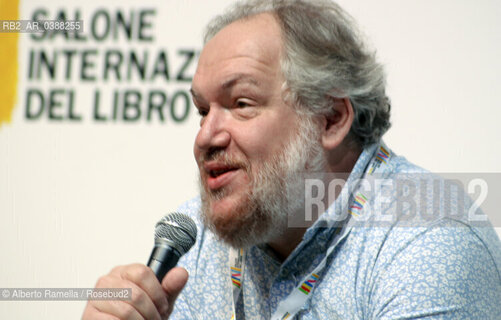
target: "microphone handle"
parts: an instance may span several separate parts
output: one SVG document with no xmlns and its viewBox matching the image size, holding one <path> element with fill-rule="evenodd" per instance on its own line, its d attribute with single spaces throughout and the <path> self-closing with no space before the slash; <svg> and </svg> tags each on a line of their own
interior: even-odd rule
<svg viewBox="0 0 501 320">
<path fill-rule="evenodd" d="M 166 273 L 172 269 L 177 263 L 181 255 L 177 250 L 172 247 L 167 245 L 163 246 L 158 246 L 156 245 L 153 249 L 150 257 L 148 261 L 147 265 L 152 269 L 160 283 L 161 283 Z"/>
</svg>

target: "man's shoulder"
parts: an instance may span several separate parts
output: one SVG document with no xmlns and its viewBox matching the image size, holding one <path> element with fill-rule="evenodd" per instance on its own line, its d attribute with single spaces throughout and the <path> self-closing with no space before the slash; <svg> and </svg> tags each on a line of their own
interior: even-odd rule
<svg viewBox="0 0 501 320">
<path fill-rule="evenodd" d="M 389 156 L 387 163 L 390 167 L 390 171 L 397 174 L 400 173 L 414 173 L 428 174 L 432 173 L 428 170 L 410 161 L 403 155 L 401 155 L 391 149 L 382 142 L 379 150 L 383 149 L 384 150 L 386 149 Z M 378 155 L 382 151 L 378 151 L 376 157 L 377 159 Z"/>
<path fill-rule="evenodd" d="M 374 310 L 397 313 L 414 311 L 401 309 L 405 300 L 429 306 L 420 312 L 427 313 L 433 308 L 442 309 L 445 314 L 467 315 L 473 318 L 479 316 L 492 315 L 500 310 L 497 302 L 501 297 L 501 283 L 499 255 L 501 248 L 496 236 L 490 228 L 475 228 L 462 222 L 451 219 L 443 219 L 425 227 L 395 227 L 389 230 L 375 249 L 376 255 L 366 275 L 370 285 Z M 396 301 L 388 301 L 389 293 L 394 293 Z M 455 307 L 447 311 L 447 303 L 451 303 Z M 472 300 L 477 305 L 471 306 Z"/>
<path fill-rule="evenodd" d="M 379 178 L 391 181 L 375 193 L 374 200 L 371 207 L 373 211 L 381 211 L 383 216 L 388 214 L 388 224 L 382 223 L 383 228 L 377 228 L 378 224 L 374 224 L 375 228 L 361 228 L 352 234 L 362 236 L 367 239 L 372 239 L 372 243 L 376 248 L 379 256 L 387 253 L 391 256 L 402 253 L 406 250 L 415 250 L 425 252 L 436 251 L 457 251 L 459 255 L 469 255 L 475 246 L 490 265 L 495 267 L 501 273 L 501 242 L 487 216 L 479 208 L 477 214 L 485 220 L 479 221 L 474 221 L 469 213 L 474 203 L 465 189 L 463 184 L 452 174 L 440 174 L 434 173 L 413 163 L 384 146 L 391 155 L 386 164 L 389 168 Z"/>
<path fill-rule="evenodd" d="M 443 218 L 426 225 L 414 226 L 401 225 L 397 222 L 393 226 L 381 228 L 376 227 L 358 228 L 353 228 L 350 235 L 358 242 L 362 239 L 365 244 L 365 249 L 374 255 L 374 260 L 383 261 L 387 263 L 394 262 L 395 258 L 407 252 L 411 252 L 415 257 L 426 255 L 436 256 L 441 252 L 447 252 L 466 257 L 472 254 L 481 254 L 490 265 L 501 271 L 501 262 L 500 258 L 501 244 L 495 230 L 490 227 L 476 227 L 468 224 L 463 221 L 449 218 Z"/>
<path fill-rule="evenodd" d="M 415 319 L 436 309 L 451 317 L 464 318 L 479 318 L 501 311 L 498 301 L 501 297 L 501 279 L 500 242 L 492 228 L 477 228 L 449 219 L 443 219 L 427 226 L 415 227 L 354 227 L 341 245 L 327 271 L 323 282 L 319 289 L 326 294 L 332 294 L 344 288 L 330 300 L 347 303 L 345 311 L 357 310 L 365 314 L 394 316 L 408 313 Z M 477 301 L 473 306 L 471 301 Z"/>
</svg>

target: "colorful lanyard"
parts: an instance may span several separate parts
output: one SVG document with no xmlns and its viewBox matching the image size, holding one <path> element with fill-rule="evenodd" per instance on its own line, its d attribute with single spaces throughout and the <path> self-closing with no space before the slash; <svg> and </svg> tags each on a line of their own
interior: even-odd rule
<svg viewBox="0 0 501 320">
<path fill-rule="evenodd" d="M 349 234 L 350 228 L 345 228 L 344 232 L 340 236 L 337 241 L 333 241 L 327 250 L 326 255 L 313 271 L 303 278 L 292 292 L 283 300 L 279 304 L 271 319 L 278 320 L 290 319 L 300 311 L 311 296 L 314 289 L 327 263 L 328 258 L 332 253 L 339 242 Z M 229 252 L 230 272 L 230 278 L 232 286 L 233 308 L 233 313 L 230 320 L 242 320 L 236 318 L 236 306 L 241 293 L 243 283 L 242 283 L 245 265 L 245 260 L 246 252 L 242 249 L 235 249 L 231 248 Z M 346 200 L 340 207 L 341 212 L 346 212 L 356 216 L 360 215 L 365 203 L 369 200 L 369 192 L 363 191 L 362 193 L 359 182 L 351 188 L 348 186 L 342 190 L 340 197 L 344 195 L 345 199 L 349 199 L 346 194 L 355 195 L 350 201 Z M 364 177 L 370 179 L 374 173 L 381 173 L 389 170 L 387 166 L 383 166 L 391 157 L 389 150 L 382 142 L 377 151 L 376 155 L 372 158 L 368 170 Z"/>
</svg>

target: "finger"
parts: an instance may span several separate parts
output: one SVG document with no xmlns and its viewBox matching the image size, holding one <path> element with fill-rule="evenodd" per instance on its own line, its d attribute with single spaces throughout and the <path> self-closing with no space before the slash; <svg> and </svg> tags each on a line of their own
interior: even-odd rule
<svg viewBox="0 0 501 320">
<path fill-rule="evenodd" d="M 144 320 L 140 313 L 130 304 L 129 304 L 124 301 L 106 300 L 108 301 L 96 301 L 91 301 L 91 307 L 96 309 L 97 313 L 94 314 L 105 316 L 103 315 L 108 315 L 119 319 L 126 320 Z M 89 319 L 95 319 L 93 317 Z"/>
<path fill-rule="evenodd" d="M 174 303 L 177 297 L 186 284 L 188 277 L 188 272 L 183 268 L 179 267 L 175 267 L 167 273 L 162 282 L 162 286 L 167 294 L 169 304 L 168 305 L 168 311 L 167 313 L 169 316 L 173 309 Z"/>
<path fill-rule="evenodd" d="M 122 319 L 162 319 L 156 307 L 149 297 L 147 293 L 134 283 L 128 280 L 120 278 L 115 275 L 109 275 L 99 279 L 96 285 L 97 288 L 131 288 L 132 293 L 130 299 L 131 300 L 94 300 L 89 302 L 97 309 L 102 312 L 114 315 Z"/>
<path fill-rule="evenodd" d="M 126 268 L 121 270 L 121 276 L 126 279 L 134 283 L 146 293 L 149 299 L 154 305 L 160 314 L 166 314 L 168 307 L 168 303 L 166 295 L 162 288 L 162 287 L 151 268 L 141 264 L 130 265 L 130 268 Z"/>
<path fill-rule="evenodd" d="M 86 307 L 82 316 L 82 320 L 120 320 L 119 318 L 113 315 L 101 312 L 97 309 L 90 303 L 88 303 Z"/>
</svg>

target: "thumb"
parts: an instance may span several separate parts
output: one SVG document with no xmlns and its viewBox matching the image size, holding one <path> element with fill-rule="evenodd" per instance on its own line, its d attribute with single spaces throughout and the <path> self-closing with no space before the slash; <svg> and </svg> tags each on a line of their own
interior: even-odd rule
<svg viewBox="0 0 501 320">
<path fill-rule="evenodd" d="M 171 312 L 172 312 L 175 300 L 181 291 L 184 287 L 188 279 L 188 272 L 183 268 L 179 267 L 175 267 L 168 272 L 162 281 L 162 286 L 166 293 L 169 305 L 168 312 L 169 316 Z"/>
</svg>

